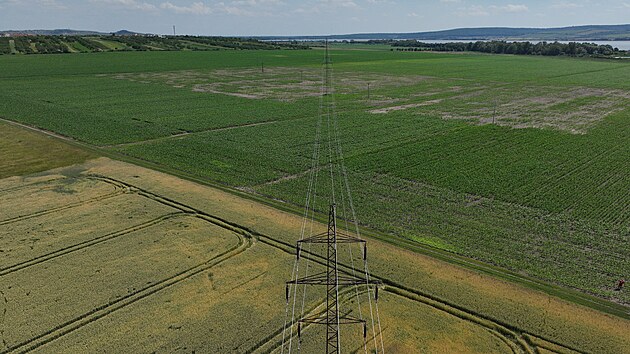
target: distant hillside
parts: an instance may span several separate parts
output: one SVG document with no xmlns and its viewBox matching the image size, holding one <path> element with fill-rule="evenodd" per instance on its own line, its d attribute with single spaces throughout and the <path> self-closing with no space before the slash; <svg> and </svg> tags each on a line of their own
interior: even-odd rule
<svg viewBox="0 0 630 354">
<path fill-rule="evenodd" d="M 174 36 L 163 37 L 155 36 L 131 35 L 127 33 L 120 33 L 116 35 L 88 35 L 82 36 L 70 35 L 21 35 L 13 37 L 0 37 L 0 54 L 47 54 L 70 53 L 83 53 L 117 51 L 198 51 L 221 50 L 263 50 L 286 49 L 307 49 L 305 46 L 288 43 L 279 43 L 264 42 L 254 39 L 218 37 Z"/>
<path fill-rule="evenodd" d="M 12 30 L 0 31 L 0 36 L 10 35 L 14 36 L 25 35 L 45 35 L 43 36 L 52 35 L 77 36 L 94 35 L 103 35 L 108 33 L 104 33 L 93 31 L 77 30 L 67 29 L 56 29 L 52 30 Z"/>
<path fill-rule="evenodd" d="M 403 40 L 407 39 L 426 40 L 531 40 L 562 41 L 586 41 L 609 40 L 630 40 L 630 24 L 624 25 L 595 25 L 554 28 L 518 28 L 498 27 L 476 28 L 463 28 L 440 31 L 409 33 L 368 33 L 325 36 L 278 36 L 256 37 L 261 39 L 270 40 L 278 39 L 289 40 L 293 39 L 318 40 L 326 38 L 336 40 L 346 39 L 351 40 L 384 39 L 392 39 Z"/>
<path fill-rule="evenodd" d="M 95 31 L 77 30 L 69 29 L 55 29 L 53 30 L 12 30 L 0 31 L 0 36 L 23 36 L 27 35 L 56 36 L 79 36 L 102 35 L 108 35 L 112 34 L 122 36 L 130 36 L 149 35 L 145 34 L 126 30 L 120 30 L 116 32 L 108 33 L 99 32 Z"/>
</svg>

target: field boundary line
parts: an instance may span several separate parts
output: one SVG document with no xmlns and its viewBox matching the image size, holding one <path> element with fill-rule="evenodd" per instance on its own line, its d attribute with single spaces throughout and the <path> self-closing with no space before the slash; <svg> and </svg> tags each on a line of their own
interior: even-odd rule
<svg viewBox="0 0 630 354">
<path fill-rule="evenodd" d="M 446 252 L 406 239 L 394 239 L 382 236 L 374 231 L 363 229 L 363 233 L 372 238 L 440 260 L 471 270 L 513 282 L 534 290 L 543 292 L 567 301 L 594 309 L 603 312 L 612 314 L 625 319 L 630 319 L 630 315 L 625 306 L 616 304 L 590 295 L 580 291 L 564 288 L 545 283 L 539 280 L 520 275 L 506 269 L 494 267 L 478 260 Z M 128 183 L 115 180 L 108 177 L 102 177 L 123 184 L 131 188 L 135 188 L 149 194 L 148 197 L 162 202 L 166 205 L 183 210 L 193 210 L 197 213 L 211 218 L 221 223 L 253 235 L 262 242 L 267 243 L 290 254 L 294 254 L 294 246 L 257 232 L 246 227 L 208 214 L 202 211 L 187 206 L 174 200 L 159 196 L 141 189 Z M 268 201 L 264 205 L 276 206 Z M 556 293 L 559 289 L 563 292 L 560 295 Z M 256 197 L 248 199 L 258 200 Z"/>
</svg>

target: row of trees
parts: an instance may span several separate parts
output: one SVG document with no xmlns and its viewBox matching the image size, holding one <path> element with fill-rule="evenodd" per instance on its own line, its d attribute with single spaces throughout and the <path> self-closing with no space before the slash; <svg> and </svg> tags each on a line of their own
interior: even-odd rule
<svg viewBox="0 0 630 354">
<path fill-rule="evenodd" d="M 140 51 L 163 50 L 173 51 L 188 50 L 214 50 L 227 49 L 250 50 L 299 49 L 308 49 L 307 46 L 290 43 L 283 43 L 265 42 L 253 39 L 218 37 L 172 36 L 165 37 L 153 36 L 44 36 L 0 37 L 0 54 L 11 54 L 10 40 L 14 41 L 16 52 L 25 54 L 44 53 L 42 54 L 67 53 L 72 51 L 87 52 L 94 52 L 118 50 L 129 51 Z M 116 42 L 122 44 L 116 49 L 108 48 L 103 42 Z"/>
<path fill-rule="evenodd" d="M 3 54 L 10 54 L 11 52 L 10 44 L 9 42 L 9 38 L 5 37 L 0 37 L 0 55 Z"/>
<path fill-rule="evenodd" d="M 414 40 L 405 40 L 401 41 L 369 41 L 373 43 L 381 43 L 386 42 L 399 50 L 422 51 L 429 51 L 460 52 L 464 51 L 479 52 L 498 54 L 542 55 L 547 56 L 608 56 L 622 52 L 618 48 L 614 48 L 610 45 L 600 45 L 593 43 L 584 43 L 572 42 L 568 43 L 550 42 L 541 42 L 537 43 L 525 42 L 489 41 L 442 43 L 425 43 Z"/>
</svg>

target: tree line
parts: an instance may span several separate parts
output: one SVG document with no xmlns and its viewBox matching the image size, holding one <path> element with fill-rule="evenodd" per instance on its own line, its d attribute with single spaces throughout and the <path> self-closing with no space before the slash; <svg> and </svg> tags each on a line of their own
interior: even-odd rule
<svg viewBox="0 0 630 354">
<path fill-rule="evenodd" d="M 544 42 L 532 43 L 527 41 L 523 42 L 491 41 L 462 42 L 444 43 L 429 43 L 419 42 L 415 40 L 400 40 L 398 41 L 368 41 L 368 43 L 381 44 L 387 43 L 398 50 L 409 51 L 429 51 L 452 52 L 462 52 L 466 51 L 499 54 L 535 55 L 552 56 L 609 56 L 624 53 L 617 48 L 615 48 L 610 45 L 601 45 L 594 43 L 586 43 L 572 42 L 568 43 L 552 42 Z"/>
</svg>

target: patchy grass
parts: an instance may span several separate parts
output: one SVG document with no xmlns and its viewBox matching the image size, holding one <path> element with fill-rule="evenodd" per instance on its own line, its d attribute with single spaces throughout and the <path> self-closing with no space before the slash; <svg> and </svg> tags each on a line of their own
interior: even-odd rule
<svg viewBox="0 0 630 354">
<path fill-rule="evenodd" d="M 321 69 L 306 67 L 302 68 L 290 67 L 262 67 L 255 69 L 223 69 L 206 72 L 202 71 L 184 71 L 170 72 L 126 73 L 113 75 L 113 79 L 126 80 L 133 82 L 165 84 L 177 88 L 185 88 L 195 92 L 219 94 L 249 99 L 269 99 L 287 102 L 291 102 L 308 97 L 317 97 L 323 94 Z M 380 74 L 370 74 L 351 72 L 335 72 L 335 92 L 339 94 L 350 94 L 367 89 L 368 83 L 373 89 L 409 86 L 420 81 L 428 80 L 428 77 L 418 76 L 391 76 Z"/>
<path fill-rule="evenodd" d="M 0 167 L 0 178 L 29 174 L 43 171 L 58 167 L 71 165 L 85 161 L 96 156 L 95 154 L 62 142 L 57 139 L 33 132 L 0 121 Z"/>
</svg>

